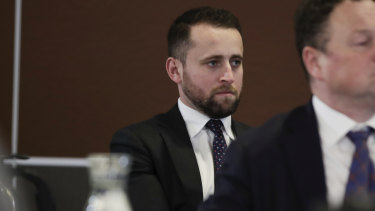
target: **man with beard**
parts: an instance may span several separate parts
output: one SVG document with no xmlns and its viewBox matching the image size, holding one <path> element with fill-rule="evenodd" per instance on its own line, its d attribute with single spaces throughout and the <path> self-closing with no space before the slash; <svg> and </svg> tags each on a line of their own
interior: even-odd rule
<svg viewBox="0 0 375 211">
<path fill-rule="evenodd" d="M 141 211 L 158 210 L 162 211 L 175 210 L 196 210 L 198 204 L 214 192 L 214 182 L 215 172 L 220 169 L 228 145 L 234 140 L 237 135 L 246 130 L 248 126 L 235 121 L 230 117 L 238 105 L 242 86 L 243 70 L 242 64 L 243 46 L 240 25 L 238 19 L 232 14 L 226 10 L 207 7 L 202 7 L 187 11 L 175 20 L 168 31 L 168 49 L 169 57 L 166 62 L 166 70 L 171 80 L 177 84 L 179 95 L 178 103 L 167 113 L 158 115 L 149 120 L 120 129 L 113 137 L 111 144 L 111 152 L 126 152 L 132 155 L 133 163 L 129 179 L 128 190 L 130 200 L 135 211 Z"/>
</svg>

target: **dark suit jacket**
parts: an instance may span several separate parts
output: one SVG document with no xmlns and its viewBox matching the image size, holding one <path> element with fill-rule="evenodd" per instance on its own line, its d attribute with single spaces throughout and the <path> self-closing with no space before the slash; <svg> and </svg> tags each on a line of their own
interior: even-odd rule
<svg viewBox="0 0 375 211">
<path fill-rule="evenodd" d="M 183 119 L 176 104 L 168 113 L 158 115 L 149 120 L 123 128 L 116 132 L 113 137 L 111 144 L 111 152 L 126 152 L 131 154 L 133 158 L 133 163 L 128 186 L 129 197 L 134 211 L 174 211 L 181 210 L 192 211 L 197 209 L 198 204 L 202 201 L 203 197 L 201 180 L 198 166 L 189 136 Z M 232 129 L 235 134 L 239 134 L 249 127 L 232 120 Z"/>
<path fill-rule="evenodd" d="M 326 189 L 322 153 L 315 114 L 311 103 L 302 107 L 297 108 L 289 113 L 275 117 L 267 123 L 240 136 L 237 141 L 229 146 L 225 164 L 217 176 L 215 193 L 213 197 L 209 198 L 200 210 L 210 211 L 214 210 L 241 211 L 303 211 L 310 210 L 316 206 L 326 206 Z"/>
</svg>

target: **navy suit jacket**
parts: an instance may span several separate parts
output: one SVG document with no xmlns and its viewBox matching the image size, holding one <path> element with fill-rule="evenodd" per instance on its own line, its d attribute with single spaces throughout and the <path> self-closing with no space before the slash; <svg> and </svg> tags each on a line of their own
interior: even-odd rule
<svg viewBox="0 0 375 211">
<path fill-rule="evenodd" d="M 130 200 L 134 211 L 175 211 L 179 210 L 194 211 L 203 199 L 202 186 L 199 169 L 191 142 L 183 119 L 177 105 L 175 105 L 168 113 L 158 115 L 149 120 L 123 128 L 116 132 L 113 137 L 111 144 L 111 152 L 126 152 L 131 154 L 133 158 L 132 170 L 129 178 L 128 191 Z M 233 131 L 236 136 L 250 127 L 232 120 L 232 127 Z"/>
<path fill-rule="evenodd" d="M 285 114 L 279 115 L 260 127 L 252 130 L 240 136 L 237 141 L 229 147 L 226 161 L 217 178 L 215 194 L 204 203 L 200 210 L 209 211 L 217 210 L 224 211 L 305 211 L 314 209 L 318 206 L 326 207 L 326 187 L 320 139 L 317 127 L 316 117 L 311 103 Z"/>
</svg>

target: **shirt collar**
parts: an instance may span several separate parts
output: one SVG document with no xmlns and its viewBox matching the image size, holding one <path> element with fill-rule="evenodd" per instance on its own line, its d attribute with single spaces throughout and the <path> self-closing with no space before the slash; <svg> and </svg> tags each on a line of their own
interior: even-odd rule
<svg viewBox="0 0 375 211">
<path fill-rule="evenodd" d="M 369 126 L 375 128 L 375 115 L 365 122 L 361 123 L 356 122 L 344 114 L 337 111 L 330 107 L 322 101 L 316 96 L 313 96 L 312 101 L 313 106 L 316 114 L 318 125 L 319 134 L 324 143 L 321 143 L 328 147 L 336 144 L 344 137 L 345 137 L 348 132 L 352 130 L 357 130 L 365 126 Z"/>
<path fill-rule="evenodd" d="M 182 116 L 185 122 L 189 135 L 191 138 L 195 136 L 204 128 L 206 123 L 210 120 L 210 117 L 196 110 L 189 107 L 182 102 L 180 98 L 178 100 L 178 106 Z M 234 135 L 231 128 L 231 115 L 220 119 L 222 121 L 225 131 L 232 140 L 234 140 Z"/>
</svg>

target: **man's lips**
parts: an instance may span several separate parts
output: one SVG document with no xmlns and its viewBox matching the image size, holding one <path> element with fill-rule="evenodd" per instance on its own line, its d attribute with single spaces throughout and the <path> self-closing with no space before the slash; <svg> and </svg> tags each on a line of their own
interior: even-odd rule
<svg viewBox="0 0 375 211">
<path fill-rule="evenodd" d="M 235 91 L 229 90 L 221 90 L 223 91 L 218 91 L 214 94 L 219 95 L 235 95 Z"/>
<path fill-rule="evenodd" d="M 234 94 L 234 92 L 230 91 L 223 91 L 219 92 L 216 92 L 216 94 Z"/>
<path fill-rule="evenodd" d="M 218 88 L 214 90 L 213 89 L 213 93 L 216 95 L 223 95 L 230 96 L 235 95 L 235 96 L 237 95 L 237 91 L 234 87 L 228 86 L 223 86 Z"/>
</svg>

